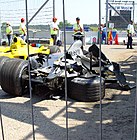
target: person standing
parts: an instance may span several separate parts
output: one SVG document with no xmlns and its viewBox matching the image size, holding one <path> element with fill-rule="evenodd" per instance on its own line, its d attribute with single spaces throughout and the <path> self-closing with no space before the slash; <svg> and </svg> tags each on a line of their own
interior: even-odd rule
<svg viewBox="0 0 137 140">
<path fill-rule="evenodd" d="M 78 35 L 83 34 L 83 25 L 80 24 L 80 18 L 78 16 L 76 19 L 76 22 L 73 26 L 74 35 L 78 34 L 80 34 Z M 77 40 L 77 38 L 78 37 L 74 36 L 74 40 Z M 82 40 L 81 39 L 81 41 L 82 41 Z"/>
<path fill-rule="evenodd" d="M 130 21 L 129 25 L 128 23 L 127 32 L 128 40 L 127 45 L 127 49 L 128 49 L 133 49 L 132 44 L 133 39 L 132 38 L 134 35 L 135 30 L 134 32 L 134 30 L 133 21 Z M 130 45 L 130 48 L 129 47 Z"/>
<path fill-rule="evenodd" d="M 25 22 L 25 19 L 23 18 L 21 18 L 21 22 L 19 28 L 19 32 L 21 36 L 20 36 L 25 42 L 27 33 Z"/>
<path fill-rule="evenodd" d="M 51 37 L 53 40 L 53 44 L 56 45 L 57 36 L 59 28 L 57 24 L 57 18 L 55 17 L 53 17 L 52 20 L 53 21 L 51 25 L 50 26 L 50 33 Z"/>
<path fill-rule="evenodd" d="M 13 32 L 13 30 L 10 24 L 8 23 L 6 23 L 6 33 L 8 40 L 8 46 L 12 45 L 11 44 Z"/>
<path fill-rule="evenodd" d="M 106 44 L 106 24 L 104 24 L 102 28 L 102 43 L 105 44 Z"/>
<path fill-rule="evenodd" d="M 80 18 L 78 17 L 76 18 L 76 22 L 73 26 L 74 36 L 74 41 L 80 39 L 82 42 L 82 46 L 81 47 L 83 51 L 83 26 L 84 25 L 80 24 Z"/>
</svg>

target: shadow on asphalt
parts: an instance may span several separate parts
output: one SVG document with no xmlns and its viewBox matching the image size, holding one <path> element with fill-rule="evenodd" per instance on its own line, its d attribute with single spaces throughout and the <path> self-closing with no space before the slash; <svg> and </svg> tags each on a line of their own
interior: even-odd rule
<svg viewBox="0 0 137 140">
<path fill-rule="evenodd" d="M 136 93 L 134 88 L 127 94 L 123 94 L 123 91 L 119 88 L 118 84 L 111 84 L 106 86 L 106 95 L 102 102 L 102 126 L 103 140 L 118 140 L 122 139 L 127 140 L 133 140 L 134 120 L 134 113 L 135 93 Z M 69 120 L 68 122 L 69 126 L 68 133 L 69 139 L 74 140 L 72 139 L 79 140 L 98 140 L 100 131 L 100 102 L 85 103 L 77 102 L 73 100 L 69 99 L 68 104 L 68 116 Z M 65 120 L 66 115 L 65 110 L 66 110 L 65 103 L 58 112 L 54 113 L 51 117 L 48 117 L 42 113 L 42 111 L 46 112 L 54 112 L 53 108 L 59 106 L 59 102 L 53 101 L 52 106 L 53 104 L 52 110 L 49 109 L 49 106 L 46 106 L 46 101 L 44 95 L 39 96 L 37 95 L 33 95 L 34 114 L 34 118 L 35 122 L 34 123 L 36 127 L 35 132 L 41 134 L 47 140 L 63 140 L 67 139 L 67 134 L 66 136 L 67 129 L 60 125 L 65 124 Z M 16 103 L 2 100 L 6 99 L 15 98 L 3 92 L 0 95 L 2 111 L 2 115 L 7 117 L 27 124 L 31 124 L 31 115 L 30 102 L 28 101 L 21 103 Z M 127 61 L 123 61 L 119 62 L 122 66 L 123 71 L 126 76 L 127 80 L 135 83 L 136 77 L 136 63 L 133 63 L 132 58 Z M 42 101 L 44 101 L 46 107 L 40 107 L 35 104 Z M 29 133 L 28 135 L 24 136 L 24 140 L 31 138 L 33 133 Z M 61 121 L 61 124 L 57 122 L 55 124 L 54 120 L 59 120 L 62 116 L 64 120 Z M 22 97 L 29 98 L 29 94 Z M 64 101 L 64 99 L 60 99 L 60 103 Z M 79 124 L 75 123 L 78 121 L 82 123 Z M 109 95 L 111 95 L 112 99 L 109 99 Z M 74 126 L 73 127 L 73 123 L 78 125 Z M 125 67 L 128 66 L 128 68 Z M 9 130 L 4 130 L 7 131 Z"/>
</svg>

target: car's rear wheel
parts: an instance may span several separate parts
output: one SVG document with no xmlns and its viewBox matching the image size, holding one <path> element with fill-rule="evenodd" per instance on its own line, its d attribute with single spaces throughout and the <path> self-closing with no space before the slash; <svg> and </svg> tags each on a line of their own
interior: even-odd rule
<svg viewBox="0 0 137 140">
<path fill-rule="evenodd" d="M 28 62 L 24 60 L 18 59 L 11 59 L 11 60 L 4 63 L 2 68 L 1 71 L 1 86 L 4 91 L 8 93 L 13 95 L 20 96 L 22 95 L 24 91 L 22 90 L 26 87 L 23 86 L 25 86 L 23 81 L 22 80 L 22 75 L 27 68 L 28 64 Z"/>
<path fill-rule="evenodd" d="M 97 76 L 89 78 L 81 78 L 79 77 L 75 78 L 68 82 L 68 97 L 69 97 L 76 100 L 81 101 L 90 102 L 99 101 L 100 99 L 100 84 L 101 86 L 101 99 L 103 99 L 105 95 L 105 83 L 103 78 L 101 78 L 101 85 L 100 82 L 100 78 Z"/>
</svg>

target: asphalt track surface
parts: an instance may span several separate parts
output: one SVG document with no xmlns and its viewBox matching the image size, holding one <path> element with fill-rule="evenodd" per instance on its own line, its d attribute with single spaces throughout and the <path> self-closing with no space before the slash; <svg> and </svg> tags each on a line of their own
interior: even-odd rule
<svg viewBox="0 0 137 140">
<path fill-rule="evenodd" d="M 133 140 L 134 128 L 135 102 L 136 88 L 132 89 L 128 91 L 124 91 L 116 84 L 110 84 L 106 86 L 106 93 L 105 97 L 102 102 L 102 136 L 103 140 Z M 45 95 L 46 94 L 42 93 L 38 95 L 33 95 L 34 118 L 35 130 L 35 140 L 67 140 L 66 119 L 66 111 L 65 107 L 66 103 L 64 99 L 52 100 L 46 99 Z M 31 121 L 31 115 L 30 100 L 29 95 L 25 95 L 21 97 L 16 97 L 9 95 L 0 89 L 0 101 L 2 118 L 3 122 L 4 134 L 5 140 L 32 140 L 33 138 L 32 128 Z M 99 140 L 100 136 L 100 102 L 79 102 L 68 98 L 68 134 L 69 140 Z M 136 73 L 137 65 L 136 67 L 137 55 L 137 46 L 134 46 L 134 50 L 126 49 L 126 46 L 108 45 L 102 46 L 102 50 L 108 58 L 112 61 L 119 62 L 130 85 L 134 85 L 136 80 Z M 2 134 L 0 128 L 0 139 L 2 140 Z"/>
</svg>

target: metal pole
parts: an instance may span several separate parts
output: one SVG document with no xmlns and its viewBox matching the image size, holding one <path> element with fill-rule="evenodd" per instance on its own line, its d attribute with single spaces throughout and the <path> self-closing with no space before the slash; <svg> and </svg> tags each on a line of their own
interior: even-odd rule
<svg viewBox="0 0 137 140">
<path fill-rule="evenodd" d="M 53 0 L 53 17 L 55 17 L 55 0 Z"/>
<path fill-rule="evenodd" d="M 133 23 L 134 21 L 134 16 L 135 8 L 135 4 L 133 0 Z"/>
<path fill-rule="evenodd" d="M 47 0 L 38 10 L 32 17 L 28 22 L 28 25 L 33 19 L 40 11 L 47 3 L 49 0 Z"/>
<path fill-rule="evenodd" d="M 106 45 L 108 41 L 107 35 L 108 29 L 108 0 L 106 0 Z"/>
<path fill-rule="evenodd" d="M 134 126 L 134 131 L 133 140 L 136 140 L 136 136 L 137 122 L 137 70 L 136 73 L 136 92 L 135 105 L 135 113 Z"/>
<path fill-rule="evenodd" d="M 99 89 L 100 95 L 100 140 L 102 140 L 102 91 L 101 87 L 102 85 L 101 72 L 101 0 L 99 0 L 99 51 L 100 49 L 99 54 L 99 60 L 100 74 L 100 85 Z"/>
<path fill-rule="evenodd" d="M 2 34 L 1 29 L 2 25 L 1 20 L 1 9 L 0 11 L 0 44 L 1 46 Z"/>
<path fill-rule="evenodd" d="M 33 106 L 32 99 L 32 89 L 31 91 L 32 87 L 31 82 L 31 77 L 30 68 L 31 70 L 30 66 L 31 64 L 30 63 L 29 50 L 29 40 L 28 42 L 29 38 L 29 36 L 28 23 L 29 25 L 28 20 L 28 7 L 27 0 L 25 0 L 26 8 L 26 20 L 27 34 L 27 38 L 28 52 L 28 65 L 29 79 L 29 86 L 30 100 L 31 113 L 32 121 L 32 126 L 33 136 L 33 140 L 35 140 L 35 135 L 34 122 Z"/>
<path fill-rule="evenodd" d="M 66 108 L 66 134 L 67 138 L 66 139 L 68 140 L 68 104 L 67 99 L 68 101 L 67 92 L 67 73 L 66 60 L 66 52 L 67 54 L 66 49 L 66 37 L 65 24 L 65 5 L 64 0 L 63 1 L 63 18 L 64 32 L 64 50 L 65 64 L 65 94 Z"/>
<path fill-rule="evenodd" d="M 4 137 L 4 135 L 3 122 L 2 118 L 1 109 L 1 104 L 0 107 L 0 120 L 1 126 L 2 136 L 2 140 L 6 139 Z"/>
</svg>

